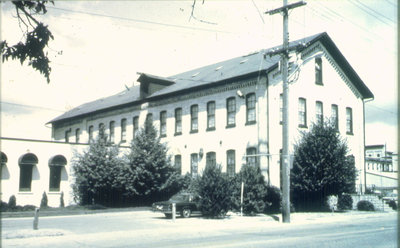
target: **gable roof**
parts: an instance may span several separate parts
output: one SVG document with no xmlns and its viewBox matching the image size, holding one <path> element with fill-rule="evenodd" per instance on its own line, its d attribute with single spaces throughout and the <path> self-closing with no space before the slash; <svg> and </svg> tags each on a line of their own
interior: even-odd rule
<svg viewBox="0 0 400 248">
<path fill-rule="evenodd" d="M 252 76 L 256 76 L 272 70 L 276 68 L 280 59 L 280 55 L 276 55 L 266 58 L 265 55 L 268 51 L 281 48 L 281 45 L 273 48 L 238 57 L 210 65 L 195 69 L 168 77 L 161 77 L 143 73 L 139 77 L 138 81 L 143 84 L 155 83 L 166 86 L 142 99 L 140 95 L 140 86 L 134 86 L 118 94 L 81 105 L 53 119 L 48 123 L 54 123 L 77 117 L 81 117 L 86 115 L 142 103 L 148 101 L 154 100 L 174 94 L 179 94 L 194 90 L 212 86 L 220 83 L 229 82 Z M 306 44 L 298 50 L 300 51 L 319 40 L 328 51 L 360 93 L 364 99 L 373 98 L 373 94 L 367 87 L 354 70 L 336 46 L 326 32 L 324 32 L 298 40 L 289 43 L 289 48 L 298 47 L 300 43 Z"/>
</svg>

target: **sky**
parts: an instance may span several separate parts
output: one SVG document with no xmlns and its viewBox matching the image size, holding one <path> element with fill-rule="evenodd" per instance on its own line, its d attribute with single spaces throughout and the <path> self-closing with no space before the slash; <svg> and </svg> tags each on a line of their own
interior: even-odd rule
<svg viewBox="0 0 400 248">
<path fill-rule="evenodd" d="M 49 4 L 47 14 L 36 17 L 48 26 L 54 37 L 46 51 L 51 61 L 51 82 L 47 84 L 46 79 L 32 68 L 15 61 L 6 61 L 1 64 L 1 136 L 51 140 L 51 127 L 47 122 L 68 110 L 87 102 L 115 94 L 136 83 L 139 71 L 160 76 L 168 76 L 282 44 L 282 16 L 263 14 L 268 10 L 282 6 L 282 0 L 251 0 L 225 1 L 197 0 L 193 9 L 193 1 L 57 1 L 53 5 Z M 387 149 L 397 151 L 397 0 L 309 0 L 305 6 L 289 11 L 289 40 L 295 40 L 326 31 L 342 53 L 375 96 L 374 100 L 366 103 L 366 144 L 387 144 Z M 13 45 L 22 39 L 22 30 L 10 1 L 1 4 L 1 39 Z"/>
</svg>

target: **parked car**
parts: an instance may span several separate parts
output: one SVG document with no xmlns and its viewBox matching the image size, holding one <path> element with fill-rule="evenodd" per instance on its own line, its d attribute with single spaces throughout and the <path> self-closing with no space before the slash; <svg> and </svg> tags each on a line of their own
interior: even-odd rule
<svg viewBox="0 0 400 248">
<path fill-rule="evenodd" d="M 152 204 L 152 211 L 156 212 L 160 212 L 164 213 L 167 218 L 171 218 L 172 216 L 172 204 L 175 203 L 176 205 L 176 213 L 181 215 L 180 216 L 184 218 L 188 218 L 190 217 L 192 213 L 200 213 L 199 208 L 199 202 L 198 204 L 199 197 L 191 193 L 182 192 L 177 194 L 176 194 L 169 199 L 168 201 L 156 202 Z"/>
<path fill-rule="evenodd" d="M 392 201 L 396 201 L 397 203 L 398 199 L 398 195 L 395 193 L 390 193 L 385 196 L 381 198 L 386 202 Z"/>
</svg>

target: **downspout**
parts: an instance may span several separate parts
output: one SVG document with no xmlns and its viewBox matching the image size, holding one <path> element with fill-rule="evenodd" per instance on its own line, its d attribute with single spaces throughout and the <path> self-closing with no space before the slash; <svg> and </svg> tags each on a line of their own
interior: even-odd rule
<svg viewBox="0 0 400 248">
<path fill-rule="evenodd" d="M 364 163 L 364 193 L 367 187 L 366 172 L 366 159 L 365 161 L 366 155 L 365 147 L 366 143 L 365 138 L 366 137 L 365 132 L 365 103 L 369 102 L 374 100 L 373 96 L 372 98 L 365 100 L 363 98 L 363 143 L 364 159 L 363 157 Z M 363 188 L 361 188 L 361 195 L 363 192 Z"/>
<path fill-rule="evenodd" d="M 266 97 L 267 97 L 266 101 L 267 105 L 266 110 L 267 121 L 266 119 L 267 131 L 266 129 L 267 135 L 266 134 L 267 140 L 267 153 L 269 154 L 267 158 L 268 174 L 268 185 L 271 186 L 270 177 L 270 172 L 271 158 L 272 160 L 270 153 L 270 138 L 269 133 L 270 135 L 269 129 L 270 123 L 269 108 L 270 104 L 269 93 L 269 85 L 268 72 L 266 72 Z"/>
</svg>

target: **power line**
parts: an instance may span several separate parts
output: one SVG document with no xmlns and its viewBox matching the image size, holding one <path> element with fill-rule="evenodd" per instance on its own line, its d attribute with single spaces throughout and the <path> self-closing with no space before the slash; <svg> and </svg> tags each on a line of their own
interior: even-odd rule
<svg viewBox="0 0 400 248">
<path fill-rule="evenodd" d="M 393 25 L 392 24 L 387 22 L 388 21 L 383 20 L 382 17 L 388 20 L 393 23 L 395 23 L 394 21 L 390 19 L 376 11 L 372 9 L 366 5 L 362 3 L 359 1 L 353 2 L 355 1 L 348 1 L 351 3 L 355 6 L 357 7 L 364 12 L 385 24 L 389 25 Z"/>
<path fill-rule="evenodd" d="M 95 16 L 110 18 L 121 20 L 148 24 L 157 25 L 169 27 L 185 29 L 201 31 L 222 33 L 231 34 L 231 32 L 226 31 L 218 30 L 203 28 L 199 28 L 180 25 L 158 22 L 151 21 L 145 20 L 128 18 L 102 14 L 84 11 L 72 10 L 61 8 L 48 6 L 49 9 L 54 9 L 63 11 L 76 13 Z"/>
</svg>

